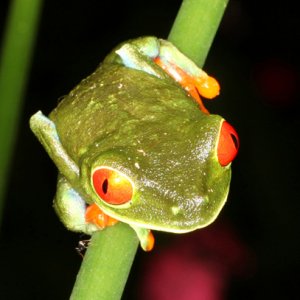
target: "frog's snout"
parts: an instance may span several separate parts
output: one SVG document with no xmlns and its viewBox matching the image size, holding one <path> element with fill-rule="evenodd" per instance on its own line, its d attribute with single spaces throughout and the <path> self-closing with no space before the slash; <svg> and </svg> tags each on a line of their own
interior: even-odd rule
<svg viewBox="0 0 300 300">
<path fill-rule="evenodd" d="M 223 121 L 221 129 L 218 143 L 217 152 L 219 163 L 223 166 L 225 166 L 232 162 L 236 156 L 238 152 L 239 146 L 239 139 L 238 135 L 236 131 L 227 121 Z"/>
</svg>

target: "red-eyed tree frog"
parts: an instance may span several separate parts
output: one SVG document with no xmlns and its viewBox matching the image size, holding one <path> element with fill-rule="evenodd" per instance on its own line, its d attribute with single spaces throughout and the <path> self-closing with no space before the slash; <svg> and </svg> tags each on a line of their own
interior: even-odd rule
<svg viewBox="0 0 300 300">
<path fill-rule="evenodd" d="M 143 250 L 152 250 L 154 240 L 151 230 L 179 233 L 189 232 L 207 225 L 217 217 L 227 198 L 231 175 L 230 165 L 237 153 L 239 145 L 237 133 L 232 126 L 220 116 L 211 114 L 205 109 L 200 97 L 212 98 L 219 93 L 219 86 L 216 80 L 209 76 L 168 41 L 152 37 L 143 37 L 120 44 L 107 56 L 95 72 L 81 82 L 66 96 L 50 114 L 48 118 L 39 111 L 30 118 L 30 126 L 58 168 L 59 175 L 54 207 L 60 219 L 69 230 L 91 234 L 119 221 L 129 224 L 136 232 Z"/>
</svg>

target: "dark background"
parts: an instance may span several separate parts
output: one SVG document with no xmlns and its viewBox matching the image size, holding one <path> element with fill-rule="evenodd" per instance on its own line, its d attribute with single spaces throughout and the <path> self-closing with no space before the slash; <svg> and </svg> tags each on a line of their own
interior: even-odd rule
<svg viewBox="0 0 300 300">
<path fill-rule="evenodd" d="M 299 84 L 299 20 L 298 11 L 291 3 L 275 1 L 245 1 L 231 0 L 205 65 L 205 70 L 214 75 L 221 82 L 222 94 L 214 103 L 207 105 L 211 112 L 220 114 L 232 123 L 239 133 L 241 144 L 239 155 L 233 165 L 233 177 L 229 199 L 217 222 L 202 231 L 184 236 L 156 233 L 157 245 L 152 253 L 146 254 L 139 250 L 123 299 L 147 299 L 140 295 L 147 290 L 148 270 L 157 264 L 157 280 L 160 285 L 165 285 L 159 275 L 159 268 L 169 268 L 171 263 L 160 259 L 160 255 L 177 253 L 176 246 L 185 244 L 188 250 L 191 240 L 199 244 L 199 251 L 191 250 L 194 261 L 193 266 L 201 268 L 202 262 L 213 261 L 220 271 L 215 273 L 224 288 L 217 298 L 205 299 L 296 299 L 299 294 L 299 165 L 299 96 L 297 88 Z M 63 96 L 83 78 L 90 74 L 109 51 L 118 43 L 129 38 L 145 35 L 155 35 L 166 39 L 181 1 L 167 0 L 155 0 L 148 3 L 136 0 L 115 2 L 91 1 L 45 1 L 23 110 L 9 176 L 3 227 L 1 231 L 0 258 L 0 299 L 68 299 L 81 261 L 80 256 L 74 251 L 80 237 L 65 230 L 51 208 L 56 182 L 56 168 L 28 128 L 29 116 L 40 109 L 47 114 L 56 106 L 59 97 Z M 8 1 L 1 1 L 0 8 L 1 30 L 7 13 Z M 177 273 L 178 281 L 187 287 L 186 274 Z M 193 297 L 186 294 L 185 299 L 203 299 Z"/>
</svg>

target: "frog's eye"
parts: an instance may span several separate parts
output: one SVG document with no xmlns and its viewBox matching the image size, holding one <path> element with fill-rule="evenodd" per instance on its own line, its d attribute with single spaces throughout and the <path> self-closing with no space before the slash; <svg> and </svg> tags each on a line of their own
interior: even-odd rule
<svg viewBox="0 0 300 300">
<path fill-rule="evenodd" d="M 235 130 L 228 122 L 224 121 L 221 128 L 219 140 L 218 145 L 217 152 L 219 163 L 223 166 L 225 166 L 232 162 L 235 157 L 237 154 L 239 146 L 239 139 L 236 131 Z"/>
<path fill-rule="evenodd" d="M 93 172 L 92 179 L 93 186 L 96 192 L 101 199 L 110 204 L 116 205 L 123 204 L 130 201 L 132 199 L 133 191 L 133 184 L 131 180 L 124 174 L 114 169 L 107 167 L 102 167 L 97 169 Z"/>
</svg>

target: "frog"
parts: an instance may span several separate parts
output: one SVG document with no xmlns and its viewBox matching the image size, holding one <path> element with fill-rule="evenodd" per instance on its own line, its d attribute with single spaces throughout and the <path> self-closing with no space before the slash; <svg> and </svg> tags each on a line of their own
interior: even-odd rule
<svg viewBox="0 0 300 300">
<path fill-rule="evenodd" d="M 219 214 L 227 199 L 231 177 L 231 164 L 238 152 L 239 140 L 236 130 L 222 117 L 216 114 L 210 114 L 203 104 L 202 98 L 212 99 L 219 94 L 220 86 L 216 79 L 206 73 L 169 41 L 152 36 L 146 36 L 123 42 L 113 49 L 91 75 L 84 79 L 63 98 L 47 117 L 39 110 L 30 119 L 30 127 L 58 169 L 57 190 L 54 199 L 53 206 L 58 216 L 67 229 L 91 235 L 95 232 L 120 222 L 128 224 L 136 233 L 143 250 L 150 251 L 154 246 L 153 230 L 174 233 L 187 233 L 206 226 L 213 222 Z"/>
</svg>

